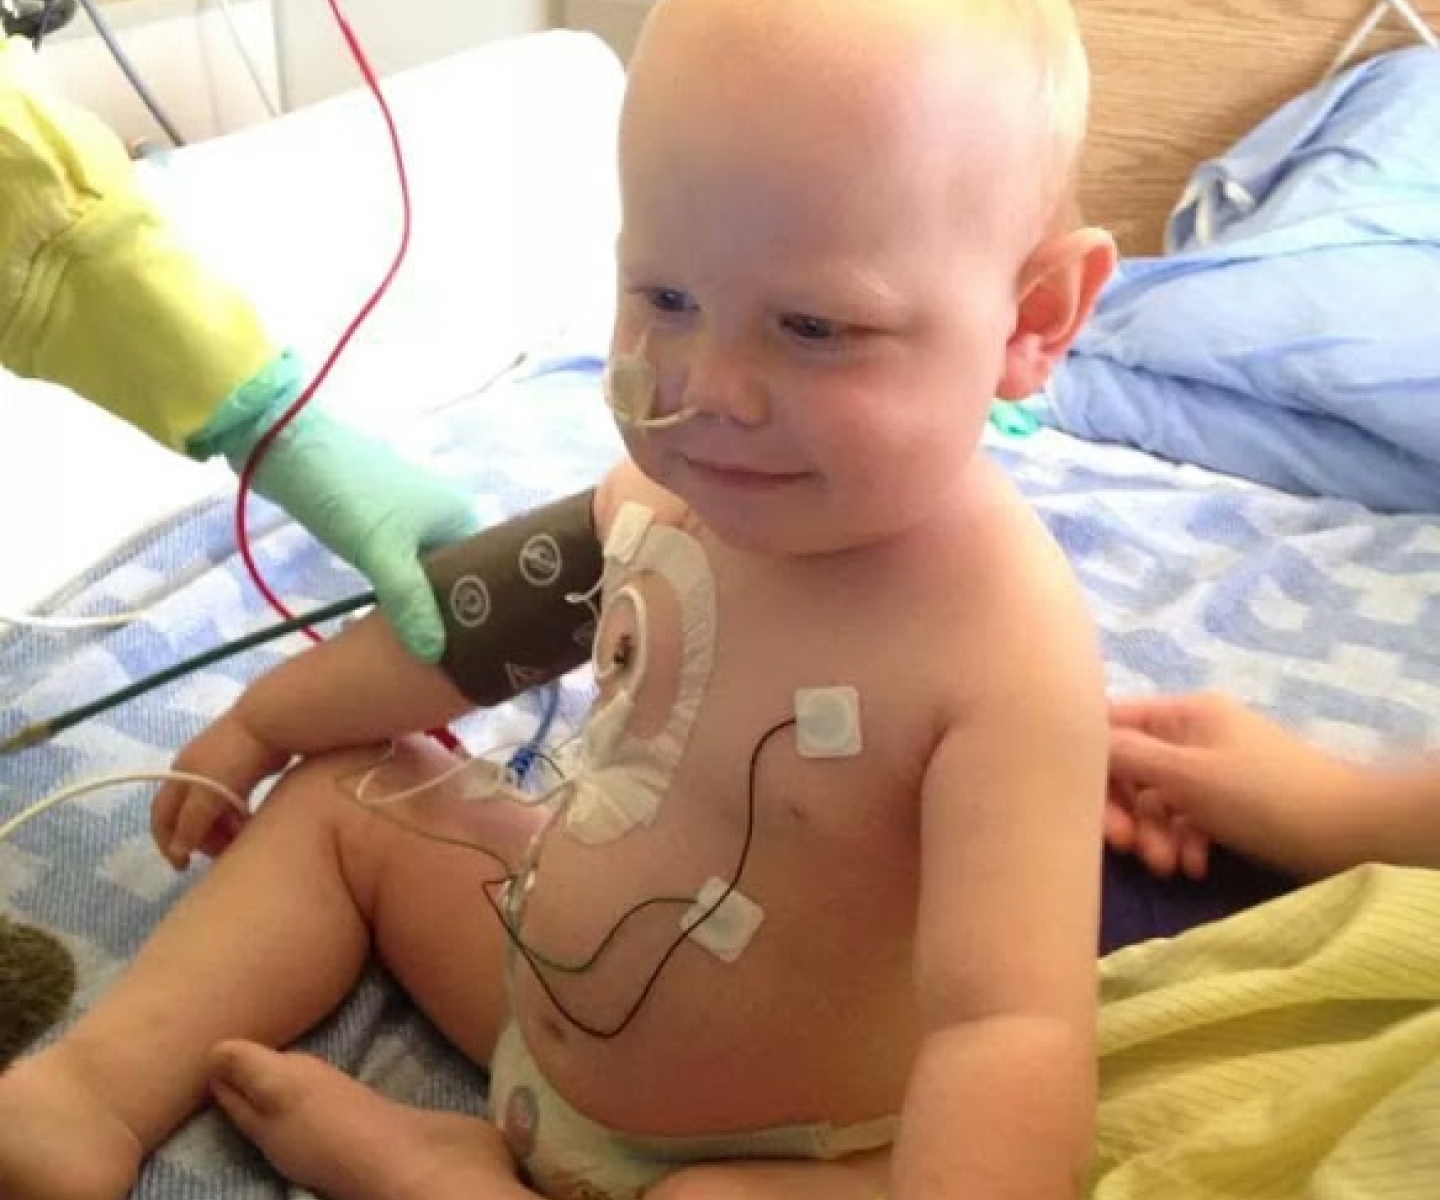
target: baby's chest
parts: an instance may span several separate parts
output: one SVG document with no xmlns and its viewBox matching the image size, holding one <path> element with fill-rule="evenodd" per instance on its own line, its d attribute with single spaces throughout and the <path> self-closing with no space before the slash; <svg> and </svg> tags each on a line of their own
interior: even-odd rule
<svg viewBox="0 0 1440 1200">
<path fill-rule="evenodd" d="M 851 811 L 856 805 L 833 801 L 887 795 L 917 779 L 934 702 L 931 686 L 915 672 L 914 623 L 876 592 L 857 597 L 842 587 L 828 587 L 812 568 L 798 571 L 732 556 L 684 532 L 668 528 L 651 532 L 646 552 L 611 567 L 596 636 L 595 667 L 601 693 L 590 723 L 589 742 L 597 757 L 643 758 L 647 746 L 666 758 L 686 789 L 711 785 L 725 792 L 746 786 L 763 752 L 767 771 L 799 802 L 807 792 L 822 791 L 835 812 Z"/>
</svg>

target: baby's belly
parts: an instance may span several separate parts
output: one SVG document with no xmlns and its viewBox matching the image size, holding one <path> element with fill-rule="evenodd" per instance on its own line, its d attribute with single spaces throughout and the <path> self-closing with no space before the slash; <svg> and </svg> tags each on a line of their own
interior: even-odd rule
<svg viewBox="0 0 1440 1200">
<path fill-rule="evenodd" d="M 913 893 L 876 863 L 879 877 L 854 878 L 856 855 L 827 849 L 772 821 L 759 821 L 738 889 L 764 911 L 760 926 L 733 963 L 724 961 L 683 934 L 681 923 L 703 881 L 734 878 L 744 830 L 731 820 L 661 822 L 604 846 L 584 846 L 557 830 L 548 837 L 524 911 L 520 932 L 531 955 L 550 963 L 535 969 L 515 960 L 513 1000 L 517 1019 L 538 1065 L 569 1102 L 596 1121 L 634 1133 L 682 1134 L 821 1120 L 846 1123 L 897 1111 L 916 1034 L 909 987 Z"/>
</svg>

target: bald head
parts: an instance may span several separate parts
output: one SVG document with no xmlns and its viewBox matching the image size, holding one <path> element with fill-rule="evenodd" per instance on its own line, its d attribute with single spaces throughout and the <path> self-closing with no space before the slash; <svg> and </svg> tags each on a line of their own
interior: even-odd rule
<svg viewBox="0 0 1440 1200">
<path fill-rule="evenodd" d="M 707 117 L 728 120 L 756 137 L 784 121 L 809 130 L 805 140 L 820 154 L 838 137 L 856 145 L 891 146 L 898 136 L 927 139 L 937 161 L 970 159 L 1006 173 L 1003 185 L 1012 203 L 1033 192 L 1037 210 L 1049 211 L 1069 187 L 1084 128 L 1089 76 L 1069 0 L 660 0 L 648 21 L 632 64 L 627 118 L 658 104 L 687 99 Z"/>
<path fill-rule="evenodd" d="M 994 397 L 1032 395 L 1068 347 L 1111 267 L 1112 245 L 1100 230 L 1055 230 L 1052 184 L 1059 124 L 1052 120 L 1054 80 L 1084 80 L 1083 59 L 1045 50 L 1076 45 L 1064 0 L 659 0 L 631 64 L 620 136 L 621 228 L 617 251 L 616 351 L 641 355 L 652 365 L 656 411 L 682 419 L 673 437 L 625 438 L 639 469 L 678 494 L 736 545 L 832 550 L 915 526 L 965 475 L 956 469 L 977 447 Z M 701 470 L 709 460 L 812 465 L 815 488 L 751 521 L 734 491 L 710 489 Z M 795 519 L 783 532 L 769 526 L 779 509 Z"/>
</svg>

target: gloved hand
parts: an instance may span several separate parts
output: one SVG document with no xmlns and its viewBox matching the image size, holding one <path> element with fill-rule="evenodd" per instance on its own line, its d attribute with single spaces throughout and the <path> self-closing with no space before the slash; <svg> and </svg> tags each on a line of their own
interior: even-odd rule
<svg viewBox="0 0 1440 1200">
<path fill-rule="evenodd" d="M 445 637 L 437 602 L 418 560 L 419 552 L 468 537 L 479 528 L 471 502 L 460 490 L 403 458 L 389 445 L 334 419 L 322 411 L 307 408 L 270 447 L 254 477 L 255 489 L 287 511 L 329 548 L 356 567 L 374 585 L 380 606 L 409 651 L 424 662 L 436 662 L 443 652 Z"/>
<path fill-rule="evenodd" d="M 138 187 L 123 147 L 99 120 L 47 92 L 28 42 L 0 38 L 0 264 L 0 362 L 17 374 L 62 384 L 171 446 L 201 460 L 222 452 L 238 470 L 259 438 L 299 393 L 302 375 L 292 355 L 278 352 L 250 300 L 193 254 Z M 256 480 L 257 490 L 285 508 L 323 542 L 367 576 L 403 642 L 418 658 L 435 662 L 443 650 L 443 627 L 417 559 L 418 551 L 467 536 L 476 526 L 469 503 L 459 491 L 425 474 L 383 444 L 308 408 L 266 457 Z"/>
<path fill-rule="evenodd" d="M 407 649 L 422 661 L 436 662 L 444 650 L 444 632 L 436 600 L 418 560 L 419 553 L 469 536 L 479 527 L 471 501 L 462 491 L 403 458 L 390 445 L 338 421 L 320 409 L 308 406 L 269 447 L 253 480 L 257 491 L 283 508 L 329 548 L 357 568 L 375 587 L 379 604 Z M 299 369 L 287 351 L 229 399 L 186 448 L 198 458 L 222 452 L 239 473 L 254 446 L 299 392 Z"/>
</svg>

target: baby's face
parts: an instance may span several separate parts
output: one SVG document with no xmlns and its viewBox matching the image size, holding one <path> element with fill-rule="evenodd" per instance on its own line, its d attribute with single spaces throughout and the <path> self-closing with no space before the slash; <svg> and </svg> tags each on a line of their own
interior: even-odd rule
<svg viewBox="0 0 1440 1200">
<path fill-rule="evenodd" d="M 688 501 L 706 523 L 730 544 L 767 553 L 825 553 L 875 542 L 920 526 L 965 475 L 998 383 L 1015 314 L 1017 272 L 1028 250 L 1003 185 L 1017 179 L 998 101 L 969 100 L 960 85 L 875 75 L 861 67 L 826 80 L 779 63 L 720 67 L 726 49 L 657 40 L 633 70 L 620 149 L 623 207 L 615 353 L 643 352 L 656 369 L 656 416 L 692 409 L 691 419 L 648 432 L 625 431 L 630 453 L 647 474 Z M 956 104 L 966 105 L 974 120 L 965 146 L 956 146 Z"/>
</svg>

